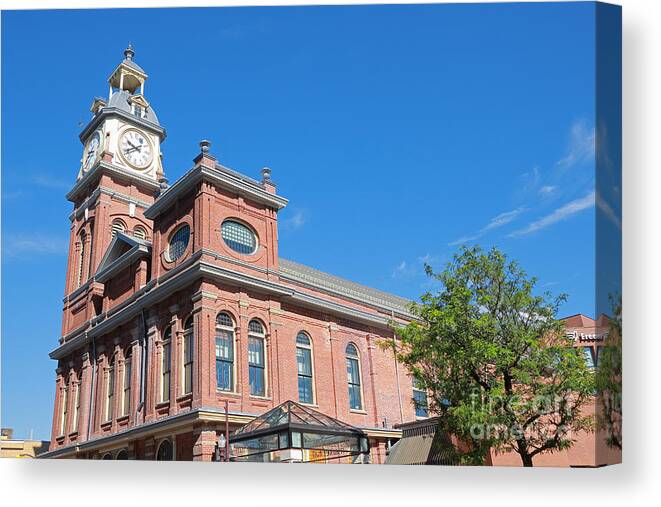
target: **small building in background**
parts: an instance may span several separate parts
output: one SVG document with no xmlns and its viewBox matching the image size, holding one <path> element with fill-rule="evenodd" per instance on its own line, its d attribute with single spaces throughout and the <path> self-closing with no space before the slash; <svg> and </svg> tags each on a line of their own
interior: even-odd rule
<svg viewBox="0 0 661 507">
<path fill-rule="evenodd" d="M 2 428 L 0 438 L 0 458 L 34 458 L 49 449 L 50 442 L 46 441 L 29 439 L 13 439 L 13 428 Z"/>
</svg>

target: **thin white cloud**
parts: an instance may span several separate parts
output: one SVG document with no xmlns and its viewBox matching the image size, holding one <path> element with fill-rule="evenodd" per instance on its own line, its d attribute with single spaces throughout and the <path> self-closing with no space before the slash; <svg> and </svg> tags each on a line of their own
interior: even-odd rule
<svg viewBox="0 0 661 507">
<path fill-rule="evenodd" d="M 584 197 L 574 200 L 557 209 L 550 214 L 538 220 L 533 222 L 526 227 L 510 234 L 509 236 L 514 238 L 524 236 L 538 231 L 556 223 L 565 220 L 579 212 L 594 206 L 595 202 L 595 192 L 593 191 Z"/>
<path fill-rule="evenodd" d="M 594 158 L 595 152 L 595 131 L 594 127 L 588 127 L 585 119 L 575 121 L 571 128 L 569 145 L 567 155 L 558 161 L 556 164 L 560 169 L 568 169 L 580 163 Z"/>
<path fill-rule="evenodd" d="M 304 211 L 298 210 L 290 217 L 282 221 L 281 225 L 284 229 L 291 230 L 296 230 L 301 228 L 307 221 L 307 217 Z"/>
<path fill-rule="evenodd" d="M 404 260 L 402 260 L 394 269 L 392 273 L 392 278 L 401 279 L 410 278 L 421 272 L 415 265 L 411 265 Z"/>
<path fill-rule="evenodd" d="M 540 168 L 536 165 L 532 170 L 521 174 L 520 178 L 519 193 L 524 197 L 532 193 L 535 193 L 539 187 L 542 177 Z"/>
<path fill-rule="evenodd" d="M 43 255 L 47 254 L 62 255 L 68 253 L 68 242 L 66 238 L 35 234 L 28 235 L 9 235 L 3 238 L 3 255 L 11 257 L 30 255 Z"/>
<path fill-rule="evenodd" d="M 449 246 L 454 246 L 478 239 L 488 232 L 506 225 L 513 221 L 528 209 L 523 206 L 510 211 L 502 213 L 491 219 L 488 224 L 475 233 L 474 234 L 462 237 L 450 243 Z"/>
<path fill-rule="evenodd" d="M 557 191 L 557 187 L 552 185 L 543 185 L 539 190 L 539 194 L 543 197 L 549 197 L 552 195 Z"/>
<path fill-rule="evenodd" d="M 72 183 L 67 181 L 56 179 L 49 175 L 45 174 L 36 175 L 32 178 L 32 182 L 38 186 L 48 188 L 68 190 L 72 185 Z"/>
</svg>

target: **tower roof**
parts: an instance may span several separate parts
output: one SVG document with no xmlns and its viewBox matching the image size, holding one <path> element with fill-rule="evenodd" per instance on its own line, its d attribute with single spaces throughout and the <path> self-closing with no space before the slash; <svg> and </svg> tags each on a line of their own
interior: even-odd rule
<svg viewBox="0 0 661 507">
<path fill-rule="evenodd" d="M 145 71 L 133 60 L 135 52 L 130 42 L 124 52 L 124 58 L 111 74 L 108 81 L 112 87 L 122 90 L 126 90 L 132 93 L 137 89 L 142 86 L 148 77 Z"/>
</svg>

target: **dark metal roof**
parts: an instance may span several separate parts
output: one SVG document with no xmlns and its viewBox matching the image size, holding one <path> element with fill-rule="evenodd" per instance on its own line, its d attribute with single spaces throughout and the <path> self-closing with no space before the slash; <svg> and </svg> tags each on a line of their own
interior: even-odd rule
<svg viewBox="0 0 661 507">
<path fill-rule="evenodd" d="M 352 433 L 358 435 L 363 433 L 360 429 L 290 400 L 261 415 L 235 432 L 232 437 L 233 442 L 238 439 L 251 438 L 255 435 L 274 432 L 289 427 L 300 429 L 308 429 L 328 433 Z"/>
<path fill-rule="evenodd" d="M 131 95 L 127 90 L 120 90 L 113 93 L 107 106 L 116 108 L 126 112 L 132 115 L 132 108 L 129 102 Z M 156 114 L 151 106 L 146 109 L 146 120 L 157 125 L 160 125 Z"/>
<path fill-rule="evenodd" d="M 458 460 L 455 448 L 448 435 L 439 428 L 437 418 L 425 420 L 403 426 L 403 438 L 392 447 L 385 462 L 386 464 L 403 465 L 458 465 Z"/>
</svg>

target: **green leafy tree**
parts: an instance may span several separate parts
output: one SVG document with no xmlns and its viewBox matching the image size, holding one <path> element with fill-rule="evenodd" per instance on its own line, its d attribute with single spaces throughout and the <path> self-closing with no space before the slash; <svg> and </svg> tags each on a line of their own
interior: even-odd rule
<svg viewBox="0 0 661 507">
<path fill-rule="evenodd" d="M 599 398 L 600 410 L 597 417 L 597 426 L 606 431 L 606 444 L 613 448 L 622 449 L 622 337 L 621 298 L 613 302 L 613 317 L 609 322 L 609 333 L 604 346 L 600 353 L 596 377 L 596 388 Z"/>
<path fill-rule="evenodd" d="M 441 288 L 436 294 L 426 293 L 411 311 L 419 318 L 404 327 L 395 326 L 397 338 L 382 344 L 393 348 L 397 357 L 410 371 L 420 386 L 428 391 L 430 408 L 440 416 L 441 429 L 458 437 L 461 442 L 460 463 L 481 465 L 491 448 L 499 452 L 514 451 L 519 454 L 524 466 L 533 466 L 533 458 L 539 454 L 555 452 L 571 447 L 576 431 L 592 429 L 592 418 L 583 414 L 581 408 L 594 394 L 594 375 L 586 365 L 584 359 L 565 335 L 562 323 L 555 319 L 558 308 L 567 296 L 534 295 L 536 278 L 529 278 L 520 267 L 495 248 L 488 252 L 474 246 L 462 249 L 440 274 L 427 265 L 427 274 L 441 282 Z"/>
</svg>

